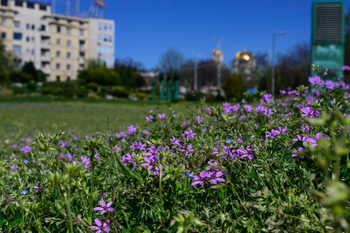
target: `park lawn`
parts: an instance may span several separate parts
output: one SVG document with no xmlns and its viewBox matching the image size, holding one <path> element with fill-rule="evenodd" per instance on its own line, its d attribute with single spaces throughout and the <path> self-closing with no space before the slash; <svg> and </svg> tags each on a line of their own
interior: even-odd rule
<svg viewBox="0 0 350 233">
<path fill-rule="evenodd" d="M 0 140 L 17 136 L 25 137 L 32 136 L 38 132 L 52 133 L 58 130 L 81 136 L 88 135 L 95 135 L 104 132 L 115 133 L 124 129 L 131 124 L 142 124 L 145 120 L 144 115 L 152 109 L 163 111 L 169 114 L 173 112 L 181 112 L 188 111 L 193 104 L 184 103 L 172 104 L 144 102 L 91 102 L 68 101 L 60 102 L 23 102 L 9 101 L 7 102 L 0 102 Z"/>
</svg>

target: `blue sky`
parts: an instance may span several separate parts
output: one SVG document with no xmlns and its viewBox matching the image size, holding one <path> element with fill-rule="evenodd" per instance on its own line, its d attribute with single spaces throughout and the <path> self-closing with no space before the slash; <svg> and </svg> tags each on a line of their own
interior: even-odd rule
<svg viewBox="0 0 350 233">
<path fill-rule="evenodd" d="M 187 59 L 193 58 L 195 52 L 199 54 L 203 59 L 210 58 L 211 51 L 216 47 L 216 37 L 223 38 L 221 45 L 226 63 L 230 63 L 238 50 L 246 49 L 254 53 L 268 51 L 271 47 L 271 41 L 272 33 L 284 30 L 286 35 L 277 39 L 277 52 L 285 52 L 293 45 L 300 42 L 310 42 L 311 14 L 311 6 L 312 0 L 104 0 L 107 7 L 104 12 L 104 17 L 108 19 L 114 19 L 116 23 L 116 58 L 122 58 L 130 57 L 140 62 L 148 69 L 156 67 L 163 52 L 170 48 L 176 49 L 183 53 Z M 81 10 L 85 12 L 93 0 L 81 0 Z"/>
</svg>

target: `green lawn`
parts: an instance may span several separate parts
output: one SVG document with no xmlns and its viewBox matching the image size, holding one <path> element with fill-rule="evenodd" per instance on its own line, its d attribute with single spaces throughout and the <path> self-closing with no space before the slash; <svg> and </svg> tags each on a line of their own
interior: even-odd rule
<svg viewBox="0 0 350 233">
<path fill-rule="evenodd" d="M 24 102 L 8 101 L 6 102 L 0 102 L 0 140 L 15 136 L 31 136 L 37 132 L 53 132 L 60 130 L 74 134 L 80 135 L 93 134 L 100 132 L 105 132 L 109 131 L 113 133 L 121 130 L 125 130 L 128 125 L 140 123 L 144 122 L 144 118 L 146 113 L 153 109 L 169 113 L 173 111 L 181 112 L 183 110 L 188 110 L 189 104 L 184 103 L 175 105 L 161 104 L 156 104 L 148 102 L 98 102 L 93 103 L 73 101 L 63 102 Z"/>
</svg>

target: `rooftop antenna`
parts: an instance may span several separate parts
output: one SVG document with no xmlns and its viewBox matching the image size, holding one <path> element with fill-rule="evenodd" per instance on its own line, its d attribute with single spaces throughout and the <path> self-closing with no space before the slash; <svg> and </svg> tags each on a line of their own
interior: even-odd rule
<svg viewBox="0 0 350 233">
<path fill-rule="evenodd" d="M 56 9 L 55 10 L 56 2 L 55 0 L 52 0 L 51 5 L 51 9 L 52 13 L 55 13 Z"/>
<path fill-rule="evenodd" d="M 65 0 L 64 5 L 64 14 L 66 15 L 70 15 L 70 0 Z"/>
<path fill-rule="evenodd" d="M 220 38 L 216 37 L 215 39 L 217 42 L 217 49 L 220 49 L 220 42 L 223 41 L 223 38 Z"/>
<path fill-rule="evenodd" d="M 79 17 L 80 15 L 80 1 L 78 0 L 74 0 L 74 10 L 73 15 Z"/>
<path fill-rule="evenodd" d="M 106 6 L 104 0 L 94 0 L 93 4 L 89 7 L 88 17 L 97 18 L 102 18 L 103 16 L 103 11 Z"/>
</svg>

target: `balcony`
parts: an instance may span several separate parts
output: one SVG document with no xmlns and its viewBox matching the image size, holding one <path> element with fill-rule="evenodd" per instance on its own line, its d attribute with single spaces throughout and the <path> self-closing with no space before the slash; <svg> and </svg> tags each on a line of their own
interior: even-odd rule
<svg viewBox="0 0 350 233">
<path fill-rule="evenodd" d="M 51 59 L 50 55 L 46 54 L 45 55 L 41 55 L 41 57 L 40 58 L 42 62 L 46 62 L 44 61 L 49 62 L 51 61 Z"/>
<path fill-rule="evenodd" d="M 51 49 L 49 48 L 51 47 L 49 42 L 42 42 L 41 45 L 41 49 L 47 50 Z"/>
<path fill-rule="evenodd" d="M 42 31 L 40 31 L 41 37 L 48 38 L 49 38 L 51 34 L 50 33 L 50 32 L 45 30 L 45 31 L 40 30 Z"/>
<path fill-rule="evenodd" d="M 45 74 L 50 74 L 51 71 L 49 66 L 47 66 L 41 69 Z"/>
</svg>

